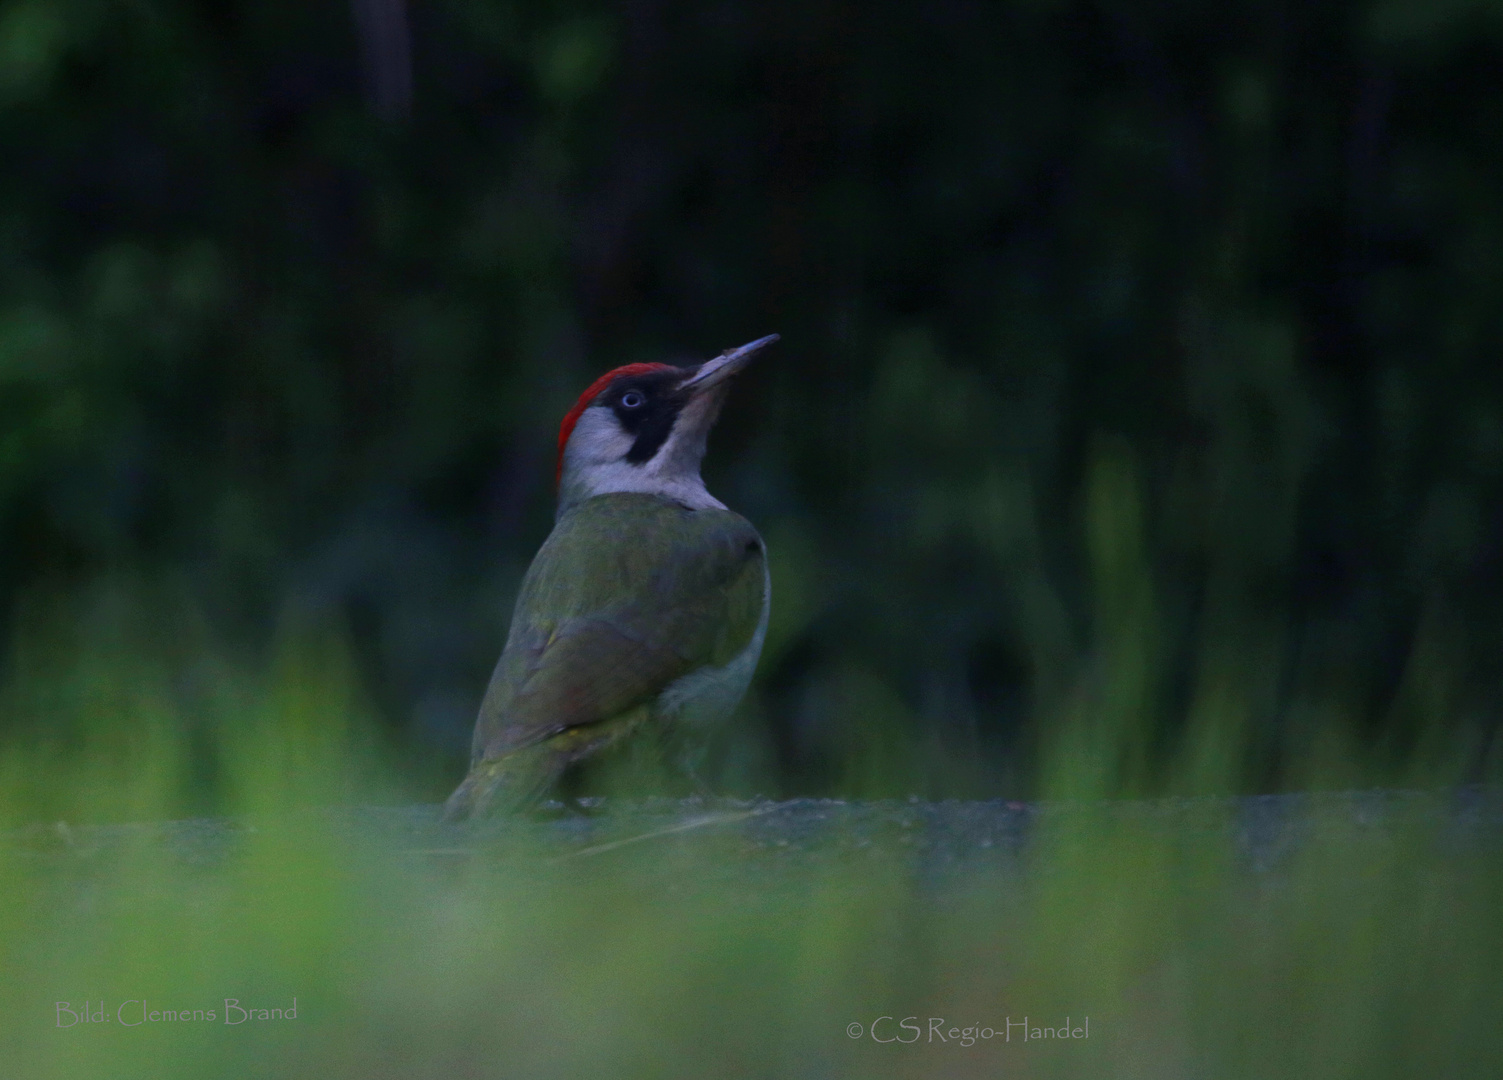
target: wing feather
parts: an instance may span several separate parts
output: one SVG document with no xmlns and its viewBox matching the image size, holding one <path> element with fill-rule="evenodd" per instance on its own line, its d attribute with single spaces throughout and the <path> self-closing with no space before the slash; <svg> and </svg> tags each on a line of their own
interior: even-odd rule
<svg viewBox="0 0 1503 1080">
<path fill-rule="evenodd" d="M 751 524 L 728 510 L 692 510 L 648 495 L 614 494 L 591 498 L 560 520 L 524 578 L 507 643 L 493 675 L 477 721 L 473 757 L 477 760 L 499 757 L 575 728 L 602 723 L 651 701 L 677 678 L 703 665 L 725 663 L 749 642 L 761 610 L 764 577 L 762 544 Z"/>
</svg>

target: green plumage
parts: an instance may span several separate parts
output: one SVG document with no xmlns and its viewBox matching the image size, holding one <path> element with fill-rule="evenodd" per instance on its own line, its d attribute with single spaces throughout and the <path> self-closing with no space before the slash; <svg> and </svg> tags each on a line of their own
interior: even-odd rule
<svg viewBox="0 0 1503 1080">
<path fill-rule="evenodd" d="M 564 512 L 535 558 L 522 583 L 505 648 L 490 681 L 476 725 L 470 774 L 445 807 L 449 818 L 480 813 L 498 801 L 517 806 L 538 798 L 567 766 L 648 725 L 670 723 L 704 724 L 735 707 L 760 649 L 767 599 L 765 552 L 756 530 L 742 517 L 724 509 L 692 509 L 653 495 L 615 492 L 587 499 Z"/>
</svg>

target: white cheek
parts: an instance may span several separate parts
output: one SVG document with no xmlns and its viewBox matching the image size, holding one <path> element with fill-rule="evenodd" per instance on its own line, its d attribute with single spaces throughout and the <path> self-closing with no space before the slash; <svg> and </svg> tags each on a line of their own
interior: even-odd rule
<svg viewBox="0 0 1503 1080">
<path fill-rule="evenodd" d="M 621 429 L 613 414 L 603 406 L 592 406 L 584 411 L 577 422 L 566 449 L 566 458 L 572 463 L 581 466 L 601 465 L 620 461 L 632 447 L 633 438 Z"/>
<path fill-rule="evenodd" d="M 638 465 L 625 460 L 635 438 L 622 430 L 613 413 L 603 406 L 591 406 L 582 413 L 566 446 L 563 485 L 560 492 L 560 512 L 579 499 L 614 492 L 642 492 L 672 499 L 692 508 L 725 507 L 705 490 L 698 468 L 703 449 L 703 434 L 685 441 L 678 427 L 651 461 Z"/>
</svg>

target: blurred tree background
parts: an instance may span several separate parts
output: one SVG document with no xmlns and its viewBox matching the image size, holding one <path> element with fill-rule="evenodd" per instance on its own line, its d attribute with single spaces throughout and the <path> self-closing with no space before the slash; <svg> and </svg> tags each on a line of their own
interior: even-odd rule
<svg viewBox="0 0 1503 1080">
<path fill-rule="evenodd" d="M 344 665 L 415 795 L 437 799 L 454 783 L 520 575 L 550 526 L 557 419 L 595 374 L 631 360 L 696 360 L 773 331 L 784 341 L 740 381 L 710 447 L 709 487 L 761 527 L 773 554 L 774 622 L 745 720 L 717 751 L 716 782 L 730 792 L 1029 796 L 1048 788 L 1041 751 L 1063 744 L 1111 791 L 1297 787 L 1317 760 L 1381 782 L 1425 760 L 1464 780 L 1497 775 L 1503 644 L 1503 6 L 1492 0 L 1257 2 L 673 2 L 2 0 L 0 10 L 0 597 L 6 621 L 0 735 L 68 742 L 70 715 L 103 709 L 123 734 L 168 715 L 192 752 L 293 640 L 312 640 L 313 668 Z"/>
</svg>

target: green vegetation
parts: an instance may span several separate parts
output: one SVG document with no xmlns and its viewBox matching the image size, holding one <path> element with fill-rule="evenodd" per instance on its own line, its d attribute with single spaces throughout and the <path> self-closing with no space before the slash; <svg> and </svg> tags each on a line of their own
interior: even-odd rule
<svg viewBox="0 0 1503 1080">
<path fill-rule="evenodd" d="M 409 6 L 408 52 L 378 3 L 0 0 L 0 828 L 0 1072 L 21 1077 L 388 1076 L 1496 1076 L 1502 1062 L 1503 870 L 1494 840 L 1455 847 L 1422 826 L 1324 831 L 1273 872 L 1249 872 L 1220 831 L 1182 835 L 1088 808 L 1105 798 L 1498 783 L 1503 765 L 1503 374 L 1503 26 L 1493 3 L 892 3 L 626 4 L 444 0 Z M 1074 800 L 1082 809 L 1029 847 L 1023 867 L 936 890 L 904 853 L 797 864 L 763 888 L 727 882 L 749 856 L 735 824 L 557 863 L 553 851 L 399 858 L 294 823 L 300 807 L 437 801 L 453 786 L 520 574 L 551 523 L 554 425 L 583 385 L 616 363 L 705 356 L 771 331 L 783 340 L 738 386 L 710 448 L 708 484 L 767 537 L 774 583 L 773 625 L 744 719 L 712 753 L 713 785 L 736 794 Z M 207 816 L 256 825 L 236 855 L 202 866 L 149 839 L 91 848 L 90 826 Z M 1023 1016 L 1092 1019 L 1088 1042 L 930 1044 L 928 1018 L 981 1026 Z M 145 1000 L 166 1009 L 220 1009 L 219 1021 L 56 1026 L 55 1005 Z M 845 1032 L 882 1016 L 920 1018 L 924 1045 L 879 1044 Z M 298 998 L 297 1019 L 225 1026 L 222 999 L 282 1009 Z"/>
<path fill-rule="evenodd" d="M 352 751 L 368 737 L 340 666 L 325 652 L 318 663 L 287 662 L 222 718 L 223 743 L 212 747 L 241 839 L 207 862 L 191 844 L 130 831 L 110 844 L 86 827 L 31 827 L 0 842 L 0 1049 L 12 1074 L 40 1080 L 95 1074 L 122 1078 L 269 1075 L 348 1077 L 553 1076 L 1110 1076 L 1491 1077 L 1503 1059 L 1503 1034 L 1494 1020 L 1503 1001 L 1503 860 L 1497 827 L 1457 846 L 1443 818 L 1399 817 L 1376 829 L 1337 814 L 1267 870 L 1249 868 L 1212 810 L 1189 829 L 1090 802 L 1043 816 L 1020 859 L 983 862 L 948 878 L 920 844 L 841 848 L 839 824 L 821 841 L 765 849 L 737 822 L 569 858 L 535 834 L 509 843 L 455 838 L 475 852 L 356 843 L 295 807 L 382 798 L 382 768 Z M 135 708 L 163 736 L 83 745 L 41 761 L 13 748 L 5 760 L 8 818 L 39 816 L 17 799 L 161 819 L 180 806 L 189 750 L 174 744 L 146 685 L 88 662 L 67 672 L 68 685 L 85 687 L 105 734 L 120 709 Z M 1107 688 L 1107 706 L 1082 719 L 1098 752 L 1051 762 L 1050 776 L 1079 791 L 1099 781 L 1101 760 L 1129 761 L 1141 733 L 1120 719 L 1132 700 Z M 1089 1039 L 1021 1041 L 1023 1016 L 1032 1028 L 1089 1025 Z M 287 655 L 319 656 L 315 638 Z"/>
<path fill-rule="evenodd" d="M 215 693 L 226 672 L 256 670 L 289 618 L 345 634 L 360 686 L 417 791 L 435 800 L 454 782 L 518 579 L 551 521 L 550 461 L 558 418 L 595 374 L 624 361 L 704 356 L 775 330 L 784 340 L 738 387 L 710 449 L 709 484 L 769 537 L 777 586 L 773 627 L 742 737 L 721 750 L 720 785 L 742 792 L 1033 796 L 1056 718 L 1103 678 L 1132 683 L 1112 724 L 1150 723 L 1126 760 L 1101 764 L 1123 791 L 1163 791 L 1163 770 L 1182 754 L 1236 753 L 1240 768 L 1217 774 L 1241 791 L 1300 787 L 1310 754 L 1358 745 L 1375 779 L 1404 772 L 1415 749 L 1475 780 L 1498 774 L 1503 453 L 1499 25 L 1487 4 L 1107 5 L 941 3 L 657 5 L 454 0 L 410 6 L 410 34 L 382 37 L 384 0 L 321 4 L 5 0 L 0 12 L 0 606 L 10 622 L 99 607 L 172 638 L 192 676 L 164 675 L 162 694 Z M 1205 715 L 1224 708 L 1244 717 L 1250 746 L 1203 746 Z"/>
</svg>

